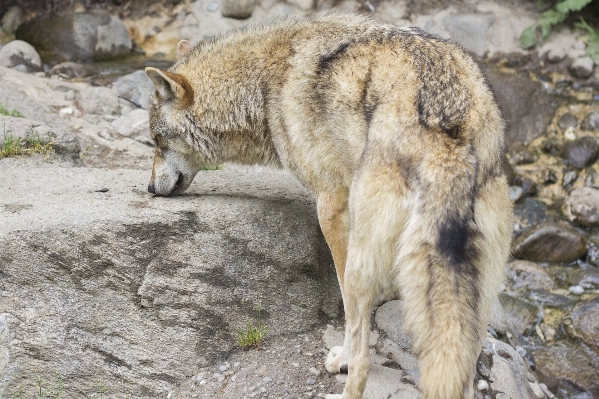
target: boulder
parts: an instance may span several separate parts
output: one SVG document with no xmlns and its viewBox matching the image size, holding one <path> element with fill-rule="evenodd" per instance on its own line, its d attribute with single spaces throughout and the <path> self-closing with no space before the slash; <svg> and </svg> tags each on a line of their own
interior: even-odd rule
<svg viewBox="0 0 599 399">
<path fill-rule="evenodd" d="M 579 303 L 564 320 L 564 324 L 569 335 L 574 338 L 580 339 L 597 352 L 599 354 L 599 297 L 586 302 Z"/>
<path fill-rule="evenodd" d="M 248 173 L 221 171 L 199 172 L 187 194 L 171 198 L 155 197 L 146 192 L 150 172 L 72 168 L 5 171 L 0 175 L 0 200 L 0 263 L 3 269 L 0 284 L 0 397 L 10 397 L 21 388 L 23 397 L 33 397 L 36 386 L 21 383 L 34 380 L 41 371 L 76 383 L 64 384 L 64 397 L 88 397 L 97 393 L 98 380 L 108 387 L 121 387 L 124 380 L 128 398 L 163 398 L 187 376 L 195 375 L 198 369 L 226 356 L 236 347 L 235 332 L 257 316 L 256 306 L 262 305 L 261 319 L 270 336 L 308 332 L 339 314 L 340 298 L 333 262 L 319 227 L 313 198 L 288 175 L 274 172 Z"/>
<path fill-rule="evenodd" d="M 235 18 L 239 19 L 243 19 L 247 18 L 251 16 L 255 8 L 256 4 L 256 0 L 221 0 L 221 14 L 225 17 Z"/>
<path fill-rule="evenodd" d="M 119 19 L 104 12 L 93 12 L 71 13 L 49 17 L 39 17 L 21 25 L 16 32 L 17 38 L 28 42 L 37 48 L 44 62 L 49 62 L 105 60 L 118 58 L 128 55 L 132 48 L 132 42 L 124 25 Z"/>
<path fill-rule="evenodd" d="M 17 69 L 22 72 L 36 72 L 42 70 L 42 64 L 40 56 L 30 44 L 21 40 L 13 40 L 0 49 L 0 66 Z"/>
<path fill-rule="evenodd" d="M 576 58 L 573 62 L 569 69 L 572 76 L 576 78 L 582 79 L 586 79 L 590 77 L 593 73 L 594 63 L 590 56 L 583 56 L 582 57 Z"/>
<path fill-rule="evenodd" d="M 574 223 L 584 226 L 599 226 L 599 190 L 591 187 L 580 187 L 573 190 L 565 201 L 562 207 L 563 213 Z"/>
<path fill-rule="evenodd" d="M 131 102 L 137 106 L 146 109 L 148 109 L 149 98 L 156 88 L 144 70 L 139 70 L 129 74 L 118 78 L 113 82 L 112 87 L 119 94 L 117 95 Z"/>
<path fill-rule="evenodd" d="M 568 226 L 555 223 L 541 223 L 523 232 L 514 240 L 513 247 L 513 253 L 516 258 L 539 262 L 571 262 L 580 258 L 586 253 L 586 241 L 582 234 L 573 228 Z"/>
<path fill-rule="evenodd" d="M 5 12 L 0 21 L 0 26 L 3 31 L 8 34 L 13 34 L 20 25 L 22 21 L 23 17 L 23 12 L 20 7 L 16 6 L 12 6 Z"/>
</svg>

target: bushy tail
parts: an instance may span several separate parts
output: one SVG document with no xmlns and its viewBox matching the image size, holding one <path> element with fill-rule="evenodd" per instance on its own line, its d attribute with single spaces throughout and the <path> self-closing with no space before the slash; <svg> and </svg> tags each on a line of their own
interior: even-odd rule
<svg viewBox="0 0 599 399">
<path fill-rule="evenodd" d="M 426 399 L 452 399 L 473 396 L 472 385 L 475 366 L 484 338 L 492 299 L 501 284 L 502 273 L 509 244 L 509 230 L 502 225 L 501 218 L 509 219 L 509 202 L 503 177 L 491 176 L 481 182 L 477 160 L 468 146 L 455 147 L 448 151 L 446 147 L 430 153 L 419 170 L 418 198 L 400 242 L 398 265 L 399 271 L 399 287 L 403 299 L 406 328 L 412 332 L 414 347 L 419 356 L 420 376 L 419 385 Z M 494 194 L 498 197 L 502 205 L 493 210 Z M 495 243 L 488 241 L 506 234 L 508 238 Z M 504 246 L 495 250 L 492 246 Z"/>
</svg>

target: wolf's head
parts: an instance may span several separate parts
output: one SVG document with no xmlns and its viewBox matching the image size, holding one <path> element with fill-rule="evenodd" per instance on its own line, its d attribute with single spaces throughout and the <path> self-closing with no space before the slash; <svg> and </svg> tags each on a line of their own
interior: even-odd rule
<svg viewBox="0 0 599 399">
<path fill-rule="evenodd" d="M 194 91 L 185 77 L 176 73 L 163 71 L 148 66 L 145 71 L 154 84 L 156 89 L 150 100 L 149 118 L 150 131 L 155 144 L 155 152 L 153 169 L 148 191 L 157 195 L 166 196 L 180 193 L 187 189 L 200 168 L 200 161 L 199 156 L 189 141 L 194 129 L 190 109 L 194 101 Z M 191 48 L 188 42 L 181 41 L 177 49 L 177 58 L 181 58 L 189 52 Z"/>
</svg>

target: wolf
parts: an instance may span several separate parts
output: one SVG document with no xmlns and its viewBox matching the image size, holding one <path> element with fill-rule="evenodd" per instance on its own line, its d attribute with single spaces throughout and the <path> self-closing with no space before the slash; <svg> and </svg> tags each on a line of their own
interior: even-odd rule
<svg viewBox="0 0 599 399">
<path fill-rule="evenodd" d="M 337 373 L 348 364 L 348 378 L 342 394 L 330 394 L 328 398 L 361 399 L 370 365 L 368 342 L 371 310 L 380 300 L 401 296 L 406 329 L 411 333 L 420 368 L 419 388 L 427 399 L 472 398 L 475 365 L 485 337 L 492 302 L 502 285 L 511 238 L 511 207 L 501 161 L 504 125 L 497 105 L 476 61 L 459 46 L 414 28 L 404 28 L 356 15 L 328 14 L 306 19 L 287 18 L 267 25 L 243 28 L 193 46 L 184 40 L 177 46 L 177 61 L 167 72 L 149 66 L 145 71 L 156 87 L 150 103 L 150 130 L 156 146 L 149 192 L 163 197 L 184 192 L 202 167 L 225 163 L 258 164 L 287 168 L 315 197 L 319 224 L 332 253 L 344 305 L 346 324 L 344 346 L 332 348 L 324 364 L 328 372 Z"/>
</svg>

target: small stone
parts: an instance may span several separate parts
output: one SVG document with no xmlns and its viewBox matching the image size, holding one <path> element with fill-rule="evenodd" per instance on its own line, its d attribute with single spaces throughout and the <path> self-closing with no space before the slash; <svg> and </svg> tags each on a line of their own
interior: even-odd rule
<svg viewBox="0 0 599 399">
<path fill-rule="evenodd" d="M 574 183 L 577 179 L 578 175 L 576 171 L 568 171 L 564 173 L 563 177 L 562 186 L 565 188 L 569 186 Z"/>
<path fill-rule="evenodd" d="M 556 172 L 554 170 L 550 169 L 543 169 L 539 174 L 539 182 L 544 185 L 548 185 L 556 183 L 558 181 L 558 177 Z"/>
<path fill-rule="evenodd" d="M 565 201 L 562 207 L 563 214 L 567 216 L 570 221 L 582 226 L 599 226 L 599 190 L 591 187 L 581 187 L 573 190 Z"/>
<path fill-rule="evenodd" d="M 566 57 L 566 53 L 564 49 L 561 47 L 552 47 L 547 53 L 547 58 L 548 62 L 553 63 L 557 63 L 561 61 Z"/>
<path fill-rule="evenodd" d="M 527 375 L 528 381 L 531 382 L 537 382 L 537 379 L 535 375 L 530 372 L 528 372 Z M 526 350 L 525 353 L 526 355 Z M 524 354 L 523 357 L 525 356 Z"/>
<path fill-rule="evenodd" d="M 583 79 L 587 79 L 592 75 L 593 71 L 593 60 L 588 56 L 584 56 L 575 59 L 569 69 L 571 75 L 577 78 Z"/>
<path fill-rule="evenodd" d="M 584 292 L 584 288 L 578 285 L 574 286 L 571 286 L 567 289 L 573 294 L 578 295 L 582 295 Z"/>
<path fill-rule="evenodd" d="M 221 365 L 220 367 L 219 365 L 219 369 L 222 373 L 223 372 L 227 371 L 228 367 L 225 365 Z"/>
<path fill-rule="evenodd" d="M 534 163 L 536 161 L 536 157 L 534 155 L 522 141 L 518 141 L 511 145 L 508 155 L 508 159 L 511 165 L 517 166 L 518 165 Z"/>
<path fill-rule="evenodd" d="M 487 390 L 489 389 L 489 385 L 487 381 L 482 379 L 477 382 L 477 389 L 480 391 Z"/>
<path fill-rule="evenodd" d="M 75 111 L 74 110 L 72 107 L 64 107 L 66 108 L 61 108 L 59 111 L 59 116 L 63 118 L 67 116 L 73 115 Z"/>
<path fill-rule="evenodd" d="M 599 267 L 599 236 L 592 236 L 587 242 L 587 257 L 586 261 L 594 266 Z"/>
<path fill-rule="evenodd" d="M 522 187 L 516 186 L 510 186 L 508 191 L 510 200 L 514 202 L 516 202 L 525 196 Z"/>
<path fill-rule="evenodd" d="M 539 385 L 545 394 L 549 399 L 555 399 L 555 395 L 550 391 L 546 385 L 547 384 L 541 383 Z"/>
<path fill-rule="evenodd" d="M 312 385 L 314 385 L 315 384 L 315 380 L 313 379 L 308 379 L 307 382 L 307 384 Z"/>
<path fill-rule="evenodd" d="M 309 372 L 315 375 L 315 376 L 319 376 L 321 373 L 322 372 L 314 367 L 311 367 L 309 370 Z"/>
<path fill-rule="evenodd" d="M 558 125 L 561 129 L 565 130 L 569 128 L 573 128 L 577 127 L 578 123 L 578 122 L 577 118 L 573 115 L 569 113 L 566 113 L 560 117 L 559 122 L 558 120 Z"/>
<path fill-rule="evenodd" d="M 562 148 L 562 156 L 564 159 L 565 163 L 579 169 L 585 168 L 597 160 L 597 156 L 599 152 L 599 145 L 594 137 L 590 136 L 586 136 L 570 141 L 566 142 Z"/>
<path fill-rule="evenodd" d="M 300 364 L 298 363 L 293 363 L 291 364 L 293 367 L 297 367 L 295 368 L 299 367 Z"/>
<path fill-rule="evenodd" d="M 582 129 L 587 130 L 592 130 L 596 131 L 599 130 L 599 112 L 592 112 L 587 115 L 583 121 L 582 125 Z"/>
<path fill-rule="evenodd" d="M 534 393 L 537 398 L 541 399 L 545 398 L 545 395 L 542 389 L 539 385 L 538 382 L 529 382 L 529 384 Z"/>
<path fill-rule="evenodd" d="M 577 304 L 564 321 L 564 325 L 566 326 L 566 330 L 571 337 L 576 339 L 580 339 L 595 351 L 599 351 L 599 297 L 595 298 L 595 299 Z"/>
<path fill-rule="evenodd" d="M 576 133 L 574 128 L 567 128 L 564 133 L 564 137 L 567 141 L 571 141 L 576 139 Z"/>
</svg>

